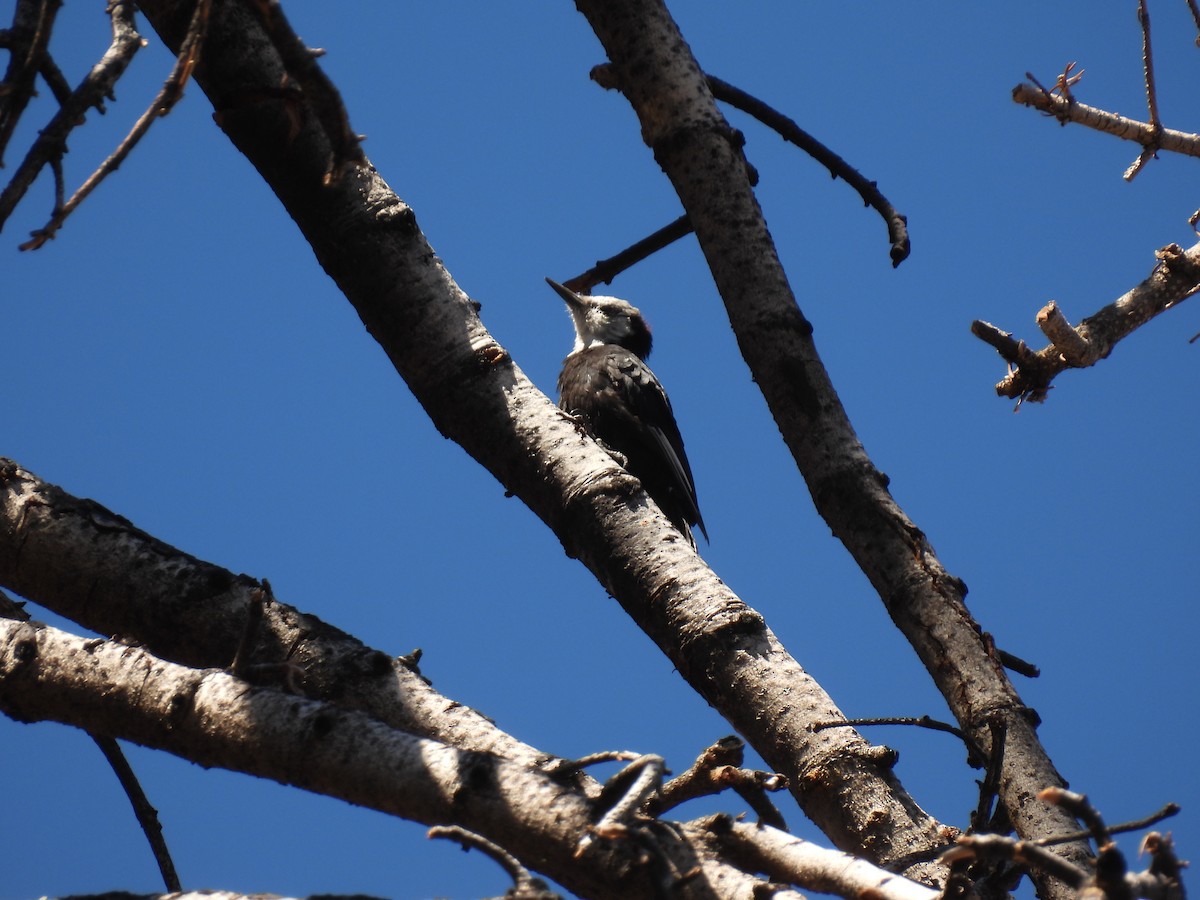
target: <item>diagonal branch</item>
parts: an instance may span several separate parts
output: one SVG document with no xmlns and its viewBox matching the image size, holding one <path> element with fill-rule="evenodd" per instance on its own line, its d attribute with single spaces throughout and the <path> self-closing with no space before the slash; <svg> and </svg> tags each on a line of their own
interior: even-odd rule
<svg viewBox="0 0 1200 900">
<path fill-rule="evenodd" d="M 874 181 L 869 180 L 839 155 L 805 131 L 794 121 L 757 98 L 714 76 L 708 74 L 707 81 L 715 99 L 726 103 L 752 116 L 778 133 L 787 141 L 797 146 L 830 171 L 834 178 L 841 178 L 861 196 L 864 203 L 877 211 L 887 226 L 891 248 L 890 255 L 895 268 L 908 257 L 911 250 L 906 218 L 887 200 Z"/>
<path fill-rule="evenodd" d="M 0 230 L 45 165 L 57 166 L 65 150 L 67 138 L 73 129 L 83 123 L 85 115 L 92 107 L 101 108 L 143 42 L 136 30 L 133 17 L 134 7 L 132 0 L 113 0 L 109 7 L 112 24 L 112 41 L 109 48 L 76 89 L 62 102 L 59 110 L 43 128 L 0 195 Z"/>
<path fill-rule="evenodd" d="M 225 667 L 234 658 L 260 583 L 189 555 L 143 532 L 126 519 L 89 500 L 74 497 L 9 460 L 0 458 L 0 585 L 99 634 L 114 634 L 143 645 L 158 656 L 193 667 Z M 252 657 L 260 672 L 278 671 L 287 663 L 303 672 L 299 689 L 309 698 L 335 700 L 342 706 L 363 711 L 396 728 L 456 746 L 463 751 L 494 753 L 528 766 L 554 768 L 554 757 L 515 740 L 473 709 L 436 692 L 410 661 L 367 647 L 349 635 L 276 599 L 263 609 Z"/>
<path fill-rule="evenodd" d="M 610 868 L 623 856 L 628 863 L 631 851 L 609 841 L 582 863 L 574 857 L 576 845 L 589 828 L 591 809 L 585 798 L 549 777 L 501 758 L 457 749 L 390 728 L 366 714 L 264 688 L 256 688 L 223 671 L 178 666 L 128 644 L 77 637 L 47 626 L 0 619 L 0 710 L 19 721 L 56 721 L 179 755 L 196 763 L 248 773 L 429 825 L 457 822 L 503 845 L 521 858 L 539 860 L 542 870 L 580 892 L 613 895 Z M 624 886 L 630 896 L 652 896 L 636 866 Z"/>
<path fill-rule="evenodd" d="M 131 804 L 135 816 L 148 842 L 168 892 L 180 892 L 182 888 L 155 809 L 151 804 L 124 753 L 115 739 L 106 735 L 89 734 L 113 771 Z M 21 622 L 29 622 L 32 616 L 0 591 L 0 617 L 8 618 Z"/>
<path fill-rule="evenodd" d="M 725 305 L 740 348 L 821 513 L 875 587 L 893 619 L 912 644 L 962 727 L 984 748 L 990 747 L 992 722 L 1003 724 L 1007 739 L 1000 785 L 1001 798 L 1018 832 L 1029 838 L 1073 829 L 1071 817 L 1056 809 L 1033 809 L 1025 798 L 1062 780 L 1036 736 L 1036 719 L 1008 680 L 988 638 L 964 606 L 965 585 L 943 568 L 926 536 L 905 515 L 886 489 L 887 480 L 871 461 L 855 433 L 812 340 L 812 328 L 799 309 L 749 181 L 738 141 L 715 105 L 702 70 L 664 6 L 655 0 L 579 0 L 577 4 L 604 45 L 623 91 L 638 116 L 644 140 L 671 181 L 689 217 Z M 756 746 L 771 767 L 791 775 L 771 757 L 771 747 Z M 1088 847 L 1075 843 L 1062 852 L 1083 859 Z M 1042 885 L 1046 897 L 1064 897 L 1060 886 Z M 893 828 L 903 841 L 910 839 L 901 826 Z M 740 728 L 743 716 L 731 720 Z"/>
<path fill-rule="evenodd" d="M 46 225 L 32 233 L 31 239 L 20 245 L 19 250 L 37 250 L 54 237 L 67 218 L 108 175 L 115 172 L 156 120 L 167 115 L 182 96 L 185 87 L 198 61 L 205 37 L 212 0 L 197 0 L 188 31 L 171 72 L 157 95 L 113 153 L 92 173 L 64 204 L 60 199 Z"/>
<path fill-rule="evenodd" d="M 1064 97 L 1029 83 L 1020 83 L 1012 91 L 1014 102 L 1028 106 L 1053 116 L 1063 123 L 1072 122 L 1126 140 L 1138 143 L 1151 152 L 1162 150 L 1200 158 L 1200 135 L 1173 130 L 1151 123 L 1143 122 L 1080 103 L 1072 97 Z M 1132 177 L 1127 171 L 1125 178 Z"/>
<path fill-rule="evenodd" d="M 36 77 L 45 67 L 54 67 L 47 50 L 57 13 L 63 0 L 18 0 L 14 10 L 12 27 L 2 33 L 3 45 L 10 53 L 9 63 L 3 80 L 0 84 L 0 166 L 3 166 L 4 152 L 21 117 L 33 96 Z"/>
<path fill-rule="evenodd" d="M 1175 243 L 1156 251 L 1157 262 L 1147 278 L 1116 300 L 1072 327 L 1053 301 L 1038 312 L 1037 323 L 1051 343 L 1037 352 L 992 324 L 977 319 L 971 326 L 972 333 L 993 347 L 1009 365 L 1011 371 L 994 387 L 999 396 L 1034 402 L 1044 402 L 1056 376 L 1067 369 L 1089 367 L 1110 355 L 1118 342 L 1155 317 L 1192 296 L 1200 287 L 1200 242 L 1185 251 Z"/>
</svg>

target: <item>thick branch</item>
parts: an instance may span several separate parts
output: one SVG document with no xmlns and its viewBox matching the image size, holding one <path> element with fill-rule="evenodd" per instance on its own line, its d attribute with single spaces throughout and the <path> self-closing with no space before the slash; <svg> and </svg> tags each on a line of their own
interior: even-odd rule
<svg viewBox="0 0 1200 900">
<path fill-rule="evenodd" d="M 1200 242 L 1185 251 L 1175 243 L 1156 251 L 1157 263 L 1146 279 L 1119 298 L 1072 328 L 1053 300 L 1037 314 L 1037 324 L 1052 342 L 1038 352 L 989 323 L 978 320 L 972 324 L 972 333 L 993 347 L 1010 366 L 1009 374 L 995 386 L 999 396 L 1040 402 L 1046 399 L 1054 378 L 1066 369 L 1088 367 L 1109 356 L 1119 341 L 1155 317 L 1185 300 L 1200 288 Z"/>
<path fill-rule="evenodd" d="M 575 859 L 576 847 L 590 826 L 590 803 L 548 777 L 489 754 L 466 752 L 395 730 L 362 713 L 250 685 L 222 671 L 194 669 L 167 662 L 145 651 L 112 641 L 87 640 L 47 627 L 0 619 L 0 709 L 18 721 L 52 720 L 171 752 L 202 765 L 241 771 L 426 824 L 458 823 L 495 841 L 578 891 L 599 896 L 653 895 L 629 848 L 605 841 L 588 860 Z"/>
<path fill-rule="evenodd" d="M 0 710 L 19 721 L 53 720 L 174 753 L 207 767 L 215 766 L 255 775 L 425 824 L 458 824 L 500 846 L 581 895 L 616 900 L 676 896 L 684 900 L 716 900 L 751 896 L 764 885 L 760 878 L 725 861 L 702 829 L 643 824 L 593 839 L 594 804 L 558 779 L 489 754 L 463 751 L 394 729 L 363 713 L 252 685 L 222 671 L 179 666 L 123 643 L 77 637 L 44 625 L 0 619 Z"/>
<path fill-rule="evenodd" d="M 580 0 L 578 5 L 604 45 L 622 89 L 639 117 L 643 136 L 680 196 L 724 301 L 741 350 L 806 481 L 818 509 L 878 591 L 894 621 L 910 640 L 960 723 L 984 747 L 990 746 L 990 721 L 1002 721 L 1009 736 L 1001 780 L 1001 797 L 1019 833 L 1032 837 L 1073 829 L 1074 823 L 1059 810 L 1033 810 L 1025 799 L 1044 787 L 1063 783 L 1035 736 L 1035 722 L 1007 678 L 986 637 L 963 605 L 965 586 L 942 567 L 925 535 L 904 515 L 886 489 L 887 479 L 875 468 L 855 434 L 812 341 L 812 328 L 797 306 L 751 186 L 738 141 L 716 107 L 702 71 L 663 5 L 655 0 Z M 895 834 L 898 841 L 916 840 L 896 823 Z M 1075 844 L 1064 852 L 1082 857 L 1087 848 Z M 773 768 L 779 764 L 758 747 Z"/>
<path fill-rule="evenodd" d="M 193 557 L 154 538 L 93 501 L 73 497 L 8 460 L 0 459 L 0 584 L 96 633 L 121 636 L 168 660 L 196 667 L 223 667 L 232 665 L 258 582 Z M 468 751 L 492 753 L 529 766 L 548 764 L 553 758 L 510 737 L 481 714 L 435 691 L 415 668 L 277 600 L 264 609 L 251 661 L 265 677 L 288 663 L 302 674 L 298 687 L 309 698 L 334 700 L 343 707 L 362 710 L 391 726 Z"/>
</svg>

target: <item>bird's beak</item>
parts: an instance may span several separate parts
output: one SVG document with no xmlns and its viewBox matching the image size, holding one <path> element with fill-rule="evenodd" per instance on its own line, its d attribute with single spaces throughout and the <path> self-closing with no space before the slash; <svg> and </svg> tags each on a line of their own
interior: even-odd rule
<svg viewBox="0 0 1200 900">
<path fill-rule="evenodd" d="M 584 301 L 579 295 L 557 282 L 547 277 L 546 281 L 570 307 L 578 307 L 586 305 Z"/>
</svg>

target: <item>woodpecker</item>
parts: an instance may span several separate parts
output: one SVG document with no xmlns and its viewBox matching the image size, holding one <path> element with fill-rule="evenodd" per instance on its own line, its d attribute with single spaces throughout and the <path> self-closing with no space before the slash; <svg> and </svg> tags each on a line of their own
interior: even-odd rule
<svg viewBox="0 0 1200 900">
<path fill-rule="evenodd" d="M 638 309 L 616 297 L 581 295 L 548 278 L 547 282 L 566 303 L 576 332 L 574 347 L 565 360 L 558 381 L 559 407 L 576 418 L 593 438 L 622 459 L 625 468 L 640 480 L 644 489 L 694 549 L 695 543 L 690 526 L 697 525 L 707 541 L 708 537 L 698 506 L 692 473 L 667 394 L 644 360 L 650 355 L 652 340 L 650 329 Z"/>
</svg>

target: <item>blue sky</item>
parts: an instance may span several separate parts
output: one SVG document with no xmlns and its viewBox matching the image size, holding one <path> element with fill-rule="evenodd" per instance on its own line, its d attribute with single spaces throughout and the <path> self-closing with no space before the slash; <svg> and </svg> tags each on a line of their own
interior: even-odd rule
<svg viewBox="0 0 1200 900">
<path fill-rule="evenodd" d="M 971 610 L 1001 646 L 1042 666 L 1042 678 L 1017 687 L 1045 721 L 1040 732 L 1062 774 L 1114 823 L 1180 801 L 1185 813 L 1171 822 L 1183 858 L 1198 855 L 1197 721 L 1197 402 L 1200 314 L 1188 303 L 1154 321 L 1093 370 L 1062 375 L 1047 404 L 1020 410 L 991 392 L 1005 366 L 967 330 L 982 317 L 1040 346 L 1032 316 L 1052 298 L 1074 323 L 1146 277 L 1158 246 L 1196 241 L 1185 219 L 1200 203 L 1196 162 L 1164 156 L 1128 185 L 1120 178 L 1138 148 L 1019 109 L 1008 96 L 1027 69 L 1047 83 L 1072 59 L 1086 69 L 1080 100 L 1143 118 L 1137 5 L 1078 2 L 983 5 L 675 4 L 674 13 L 703 67 L 785 111 L 874 180 L 909 220 L 914 254 L 893 271 L 882 222 L 840 181 L 739 113 L 728 112 L 761 176 L 759 196 L 800 303 L 863 442 L 950 571 L 967 581 Z M 678 771 L 728 729 L 537 519 L 458 448 L 439 437 L 260 179 L 211 123 L 211 107 L 196 87 L 41 252 L 15 250 L 51 207 L 50 182 L 39 183 L 0 237 L 4 262 L 6 415 L 0 451 L 74 494 L 94 498 L 167 542 L 233 570 L 271 579 L 278 597 L 394 654 L 424 648 L 423 670 L 443 693 L 478 708 L 525 742 L 568 757 L 610 748 L 659 753 Z M 548 392 L 571 341 L 570 320 L 542 277 L 568 278 L 679 215 L 678 202 L 643 144 L 629 105 L 586 79 L 603 52 L 571 3 L 329 4 L 300 1 L 284 7 L 341 91 L 367 151 L 516 362 Z M 819 518 L 738 353 L 700 253 L 687 239 L 619 278 L 610 289 L 640 306 L 655 328 L 654 368 L 673 396 L 712 541 L 700 551 L 851 716 L 948 714 L 864 578 Z M 358 891 L 399 898 L 503 893 L 503 874 L 479 856 L 424 839 L 424 827 L 134 748 L 130 754 L 161 817 L 185 886 L 299 894 Z M 9 809 L 0 833 L 9 861 L 0 900 L 104 889 L 158 890 L 158 875 L 113 777 L 86 736 L 62 727 L 0 722 Z M 965 825 L 977 777 L 948 737 L 892 728 L 867 735 L 900 750 L 899 776 L 921 804 L 948 823 Z M 67 181 L 76 185 L 129 128 L 169 69 L 170 58 L 151 38 L 110 108 L 72 138 Z M 1200 57 L 1184 4 L 1153 4 L 1160 106 L 1166 125 L 1192 131 Z M 107 22 L 96 3 L 65 7 L 52 49 L 73 83 L 107 45 Z M 40 116 L 43 101 L 5 159 L 11 171 Z M 790 802 L 783 804 L 795 831 L 817 838 Z M 703 807 L 742 810 L 732 796 Z"/>
</svg>

